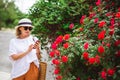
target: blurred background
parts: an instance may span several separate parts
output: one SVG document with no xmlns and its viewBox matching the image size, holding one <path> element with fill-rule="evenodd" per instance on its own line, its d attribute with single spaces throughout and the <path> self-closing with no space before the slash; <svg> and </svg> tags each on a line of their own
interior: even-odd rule
<svg viewBox="0 0 120 80">
<path fill-rule="evenodd" d="M 20 18 L 21 19 L 23 17 L 27 16 L 26 13 L 27 15 L 29 8 L 37 1 L 35 0 L 0 0 L 0 30 L 3 28 L 13 28 Z"/>
</svg>

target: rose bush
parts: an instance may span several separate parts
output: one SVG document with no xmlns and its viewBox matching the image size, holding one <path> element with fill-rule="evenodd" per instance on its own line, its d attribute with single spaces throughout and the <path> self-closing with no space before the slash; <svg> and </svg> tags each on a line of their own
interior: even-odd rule
<svg viewBox="0 0 120 80">
<path fill-rule="evenodd" d="M 51 50 L 50 54 L 49 54 L 55 67 L 54 73 L 55 75 L 55 79 L 58 80 L 120 80 L 120 76 L 119 78 L 120 72 L 120 9 L 118 9 L 115 11 L 114 12 L 106 10 L 102 5 L 102 3 L 100 0 L 96 0 L 98 1 L 96 3 L 97 7 L 93 8 L 92 13 L 91 11 L 89 15 L 83 15 L 80 19 L 80 24 L 78 25 L 73 24 L 75 23 L 71 23 L 69 27 L 71 29 L 73 29 L 73 33 L 69 34 L 62 35 L 58 36 L 51 46 L 52 49 Z M 78 26 L 78 29 L 74 28 L 74 26 Z"/>
</svg>

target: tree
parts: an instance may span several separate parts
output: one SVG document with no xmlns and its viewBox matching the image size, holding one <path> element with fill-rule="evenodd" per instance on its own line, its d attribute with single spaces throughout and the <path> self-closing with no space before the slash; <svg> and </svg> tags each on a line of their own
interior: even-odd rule
<svg viewBox="0 0 120 80">
<path fill-rule="evenodd" d="M 40 0 L 34 4 L 32 8 L 30 9 L 29 16 L 32 20 L 35 26 L 35 28 L 33 32 L 33 34 L 35 34 L 39 37 L 40 37 L 41 40 L 44 45 L 45 42 L 49 42 L 47 40 L 51 41 L 52 40 L 58 35 L 61 34 L 70 33 L 71 31 L 69 28 L 68 30 L 69 24 L 74 23 L 80 22 L 79 21 L 79 17 L 80 19 L 81 15 L 85 13 L 88 14 L 87 9 L 88 9 L 88 5 L 83 1 L 85 0 Z"/>
<path fill-rule="evenodd" d="M 19 16 L 23 15 L 16 6 L 15 7 L 14 1 L 2 0 L 0 0 L 0 28 L 5 27 L 6 28 L 10 28 L 15 26 L 15 21 L 16 23 L 17 18 L 19 18 Z"/>
</svg>

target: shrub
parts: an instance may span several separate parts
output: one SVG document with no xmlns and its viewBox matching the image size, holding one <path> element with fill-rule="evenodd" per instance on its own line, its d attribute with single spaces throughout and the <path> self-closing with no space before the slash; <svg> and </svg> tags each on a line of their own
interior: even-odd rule
<svg viewBox="0 0 120 80">
<path fill-rule="evenodd" d="M 80 27 L 76 29 L 72 28 L 73 29 L 74 29 L 72 33 L 70 34 L 62 35 L 58 36 L 51 46 L 51 49 L 50 56 L 55 67 L 54 73 L 56 77 L 56 80 L 118 80 L 120 79 L 119 75 L 120 75 L 120 33 L 120 21 L 119 23 L 120 17 L 120 10 L 118 9 L 115 11 L 109 11 L 104 8 L 102 2 L 99 1 L 101 0 L 97 0 L 97 7 L 93 8 L 92 13 L 91 11 L 89 15 L 83 15 L 80 19 L 80 23 L 79 25 L 75 25 L 74 23 L 71 24 L 75 26 L 73 26 L 71 27 L 78 26 Z"/>
</svg>

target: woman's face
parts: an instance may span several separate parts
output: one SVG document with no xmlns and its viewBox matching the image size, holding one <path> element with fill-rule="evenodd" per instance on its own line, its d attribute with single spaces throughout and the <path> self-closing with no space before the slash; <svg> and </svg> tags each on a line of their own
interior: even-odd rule
<svg viewBox="0 0 120 80">
<path fill-rule="evenodd" d="M 28 36 L 31 34 L 32 27 L 28 26 L 22 26 L 18 29 L 21 31 L 21 36 L 27 37 Z"/>
</svg>

